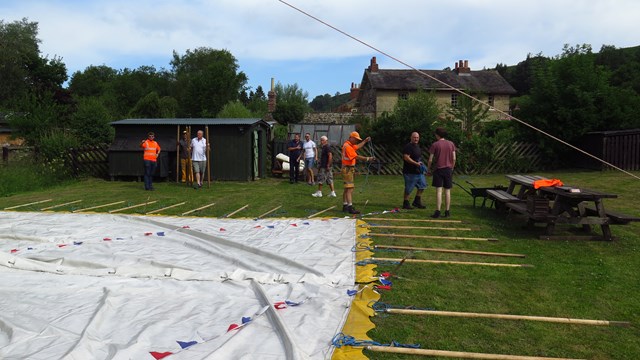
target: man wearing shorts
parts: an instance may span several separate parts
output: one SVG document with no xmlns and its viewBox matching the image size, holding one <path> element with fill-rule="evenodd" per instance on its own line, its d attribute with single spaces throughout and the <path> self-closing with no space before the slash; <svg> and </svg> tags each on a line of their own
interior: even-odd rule
<svg viewBox="0 0 640 360">
<path fill-rule="evenodd" d="M 308 185 L 313 185 L 315 181 L 314 180 L 314 175 L 313 168 L 317 162 L 318 158 L 317 148 L 315 142 L 311 138 L 310 133 L 305 133 L 305 140 L 303 143 L 302 147 L 304 151 L 304 163 L 305 169 L 307 173 L 307 181 Z"/>
<path fill-rule="evenodd" d="M 203 138 L 203 131 L 199 130 L 197 133 L 197 137 L 193 138 L 191 142 L 192 162 L 193 170 L 196 176 L 195 177 L 196 183 L 193 188 L 198 189 L 202 187 L 202 181 L 203 181 L 207 163 L 206 152 L 208 146 L 207 139 Z"/>
<path fill-rule="evenodd" d="M 342 151 L 342 174 L 344 186 L 343 197 L 343 212 L 347 212 L 351 214 L 357 214 L 361 213 L 353 207 L 352 196 L 355 186 L 354 181 L 356 160 L 367 161 L 376 160 L 372 157 L 366 157 L 358 155 L 356 151 L 364 146 L 368 142 L 372 140 L 368 136 L 363 142 L 360 137 L 359 133 L 354 131 L 350 133 L 349 139 L 343 144 Z"/>
<path fill-rule="evenodd" d="M 440 127 L 435 130 L 436 141 L 431 146 L 429 150 L 430 154 L 427 167 L 430 170 L 433 163 L 434 165 L 432 185 L 436 188 L 436 209 L 431 218 L 438 218 L 441 216 L 442 194 L 444 187 L 445 197 L 445 208 L 444 217 L 450 217 L 450 191 L 452 187 L 452 176 L 456 158 L 456 148 L 452 141 L 444 139 L 447 135 L 446 129 Z"/>
<path fill-rule="evenodd" d="M 418 132 L 413 132 L 410 138 L 410 142 L 403 147 L 403 175 L 405 187 L 404 192 L 403 209 L 413 209 L 412 205 L 417 208 L 424 209 L 425 207 L 421 201 L 421 196 L 424 190 L 427 186 L 424 174 L 423 173 L 424 166 L 421 160 L 421 151 L 419 143 L 420 136 Z M 418 189 L 412 204 L 409 203 L 409 198 L 414 188 Z"/>
<path fill-rule="evenodd" d="M 318 184 L 318 189 L 316 193 L 312 194 L 312 196 L 317 197 L 322 197 L 322 188 L 324 183 L 328 184 L 331 190 L 329 197 L 336 197 L 336 194 L 334 190 L 333 179 L 333 174 L 332 169 L 333 159 L 331 151 L 328 142 L 327 136 L 323 136 L 320 138 L 321 144 L 321 150 L 320 163 L 318 169 L 318 174 L 317 178 Z"/>
</svg>

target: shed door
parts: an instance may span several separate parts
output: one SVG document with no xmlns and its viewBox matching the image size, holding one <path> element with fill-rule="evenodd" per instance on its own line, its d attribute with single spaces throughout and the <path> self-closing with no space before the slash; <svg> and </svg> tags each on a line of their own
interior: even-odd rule
<svg viewBox="0 0 640 360">
<path fill-rule="evenodd" d="M 257 180 L 259 177 L 259 160 L 258 131 L 254 130 L 253 133 L 253 180 Z"/>
</svg>

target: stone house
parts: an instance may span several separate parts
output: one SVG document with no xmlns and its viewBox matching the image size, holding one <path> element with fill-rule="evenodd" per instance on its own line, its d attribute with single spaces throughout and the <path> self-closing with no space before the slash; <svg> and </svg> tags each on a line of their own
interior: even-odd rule
<svg viewBox="0 0 640 360">
<path fill-rule="evenodd" d="M 438 104 L 444 109 L 451 106 L 456 106 L 460 96 L 464 96 L 453 89 L 442 84 L 447 84 L 456 89 L 475 94 L 480 94 L 479 99 L 491 105 L 490 117 L 497 120 L 507 118 L 492 108 L 509 113 L 509 97 L 517 92 L 496 70 L 487 70 L 471 71 L 467 60 L 456 62 L 454 70 L 408 70 L 380 69 L 376 61 L 376 57 L 372 57 L 369 68 L 365 69 L 361 84 L 359 86 L 352 84 L 351 93 L 356 100 L 356 105 L 353 111 L 364 114 L 372 114 L 374 119 L 384 112 L 392 112 L 399 99 L 405 99 L 420 89 L 427 91 L 435 91 Z M 437 82 L 434 78 L 442 82 Z"/>
</svg>

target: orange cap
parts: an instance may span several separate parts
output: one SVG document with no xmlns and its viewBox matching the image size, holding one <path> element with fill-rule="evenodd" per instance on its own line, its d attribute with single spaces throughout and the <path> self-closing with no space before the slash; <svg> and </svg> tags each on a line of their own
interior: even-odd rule
<svg viewBox="0 0 640 360">
<path fill-rule="evenodd" d="M 350 133 L 350 137 L 352 137 L 356 139 L 361 141 L 362 139 L 360 137 L 359 133 L 355 131 Z"/>
</svg>

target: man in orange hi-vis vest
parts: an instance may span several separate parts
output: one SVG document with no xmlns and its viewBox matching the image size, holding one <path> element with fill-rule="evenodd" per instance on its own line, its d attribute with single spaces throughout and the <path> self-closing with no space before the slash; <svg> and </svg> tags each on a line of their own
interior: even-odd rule
<svg viewBox="0 0 640 360">
<path fill-rule="evenodd" d="M 152 179 L 157 165 L 157 159 L 159 154 L 161 150 L 159 144 L 155 140 L 155 135 L 153 132 L 149 132 L 146 140 L 142 140 L 140 147 L 143 148 L 144 152 L 143 158 L 144 162 L 144 182 L 145 190 L 153 191 Z"/>
<path fill-rule="evenodd" d="M 366 161 L 368 162 L 376 159 L 375 158 L 358 155 L 356 151 L 361 148 L 367 143 L 371 141 L 371 137 L 368 137 L 364 140 L 362 140 L 358 132 L 355 131 L 350 133 L 349 139 L 343 144 L 342 151 L 342 168 L 341 172 L 343 179 L 343 212 L 346 212 L 350 214 L 359 214 L 360 212 L 353 207 L 352 193 L 355 187 L 354 181 L 356 160 Z"/>
</svg>

